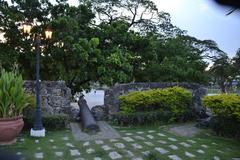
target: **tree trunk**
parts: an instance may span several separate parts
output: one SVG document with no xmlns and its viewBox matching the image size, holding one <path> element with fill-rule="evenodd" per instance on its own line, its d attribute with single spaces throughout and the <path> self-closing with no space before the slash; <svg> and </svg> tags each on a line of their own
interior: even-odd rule
<svg viewBox="0 0 240 160">
<path fill-rule="evenodd" d="M 220 82 L 221 93 L 226 93 L 226 89 L 224 81 Z"/>
</svg>

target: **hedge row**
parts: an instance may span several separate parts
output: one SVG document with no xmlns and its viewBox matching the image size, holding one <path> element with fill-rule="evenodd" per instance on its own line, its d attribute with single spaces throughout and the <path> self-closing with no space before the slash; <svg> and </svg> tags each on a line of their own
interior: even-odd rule
<svg viewBox="0 0 240 160">
<path fill-rule="evenodd" d="M 137 114 L 133 116 L 133 113 L 144 112 L 153 112 L 151 111 L 162 113 L 168 112 L 171 113 L 171 118 L 168 120 L 173 121 L 175 121 L 179 119 L 190 112 L 190 107 L 192 100 L 192 93 L 189 91 L 183 88 L 179 87 L 171 87 L 173 88 L 159 89 L 155 89 L 151 90 L 141 91 L 132 92 L 126 95 L 120 96 L 119 101 L 120 99 L 120 111 L 121 115 L 120 117 L 126 114 L 126 117 L 130 116 L 128 114 L 132 113 L 132 117 L 138 117 L 138 114 Z"/>
<path fill-rule="evenodd" d="M 237 119 L 222 117 L 216 116 L 211 119 L 210 124 L 209 126 L 214 130 L 217 135 L 229 137 L 238 138 L 239 140 L 240 136 L 240 121 L 235 120 Z"/>
<path fill-rule="evenodd" d="M 203 102 L 204 106 L 208 108 L 217 116 L 223 117 L 237 119 L 235 120 L 240 120 L 240 96 L 239 96 L 235 94 L 220 94 L 222 95 L 208 96 L 204 97 Z"/>
<path fill-rule="evenodd" d="M 42 118 L 42 122 L 44 127 L 48 130 L 58 130 L 65 129 L 69 123 L 70 121 L 69 116 L 64 114 L 59 114 L 55 115 L 43 115 Z M 24 122 L 24 129 L 28 129 L 28 130 L 33 127 L 34 123 L 34 117 L 30 117 L 28 116 L 23 118 Z"/>
<path fill-rule="evenodd" d="M 203 102 L 204 106 L 212 111 L 212 112 L 214 116 L 211 121 L 210 126 L 217 134 L 225 136 L 237 137 L 240 138 L 240 96 L 233 94 L 220 94 L 222 95 L 208 96 L 204 97 Z"/>
<path fill-rule="evenodd" d="M 150 112 L 145 112 L 127 113 L 118 113 L 113 115 L 112 118 L 112 122 L 115 124 L 125 126 L 147 125 L 163 124 L 167 124 L 169 123 L 178 121 L 179 122 L 185 122 L 191 119 L 194 119 L 194 116 L 189 112 L 182 115 L 178 117 L 177 118 L 173 116 L 171 112 L 167 111 L 163 112 L 159 111 L 154 111 Z"/>
</svg>

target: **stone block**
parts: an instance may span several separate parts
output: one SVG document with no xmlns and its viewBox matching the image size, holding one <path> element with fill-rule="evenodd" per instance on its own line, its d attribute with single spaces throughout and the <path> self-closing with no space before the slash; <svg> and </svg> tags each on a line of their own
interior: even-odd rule
<svg viewBox="0 0 240 160">
<path fill-rule="evenodd" d="M 41 105 L 43 114 L 57 114 L 62 113 L 71 115 L 72 111 L 71 113 L 72 107 L 70 106 L 71 98 L 71 92 L 70 88 L 67 87 L 64 81 L 41 81 L 40 87 Z M 31 94 L 35 95 L 35 81 L 24 81 L 24 87 L 26 91 L 27 92 Z"/>
</svg>

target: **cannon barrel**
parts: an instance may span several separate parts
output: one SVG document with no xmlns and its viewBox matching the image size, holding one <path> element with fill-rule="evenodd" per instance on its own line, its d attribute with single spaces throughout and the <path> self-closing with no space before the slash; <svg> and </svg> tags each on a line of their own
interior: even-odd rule
<svg viewBox="0 0 240 160">
<path fill-rule="evenodd" d="M 78 103 L 80 110 L 80 114 L 83 130 L 87 132 L 93 132 L 93 133 L 98 131 L 99 129 L 99 127 L 96 122 L 87 104 L 85 99 L 84 98 L 80 98 L 78 102 Z"/>
</svg>

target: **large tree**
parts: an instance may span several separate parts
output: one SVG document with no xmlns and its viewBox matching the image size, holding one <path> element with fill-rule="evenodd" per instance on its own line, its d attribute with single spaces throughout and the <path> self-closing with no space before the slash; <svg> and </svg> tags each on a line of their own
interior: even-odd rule
<svg viewBox="0 0 240 160">
<path fill-rule="evenodd" d="M 233 76 L 232 74 L 233 78 L 234 79 L 238 81 L 238 87 L 240 87 L 240 50 L 239 48 L 236 54 L 232 59 L 232 63 L 233 67 L 232 66 L 233 70 L 232 68 L 233 72 Z"/>
<path fill-rule="evenodd" d="M 47 1 L 29 1 L 25 1 L 13 0 L 14 6 L 4 1 L 0 1 L 1 5 L 0 12 L 4 19 L 1 19 L 0 27 L 7 42 L 1 44 L 1 65 L 5 68 L 11 70 L 14 63 L 18 64 L 19 69 L 25 79 L 34 79 L 34 69 L 35 59 L 34 50 L 32 46 L 34 34 L 43 34 L 44 28 L 51 26 L 54 32 L 53 40 L 43 42 L 46 43 L 45 44 L 42 50 L 41 61 L 41 67 L 42 69 L 41 76 L 43 80 L 65 80 L 68 86 L 75 91 L 79 91 L 83 88 L 88 88 L 91 81 L 109 84 L 113 84 L 117 82 L 124 82 L 128 78 L 127 73 L 131 72 L 131 68 L 129 60 L 130 56 L 128 52 L 124 52 L 117 46 L 113 47 L 111 51 L 107 52 L 102 52 L 99 48 L 99 38 L 94 38 L 93 31 L 96 31 L 92 25 L 95 16 L 92 12 L 88 5 L 80 5 L 77 7 L 69 6 L 65 0 L 60 0 L 54 5 Z M 25 35 L 21 33 L 20 28 L 24 21 L 29 21 L 35 24 L 30 35 Z M 11 54 L 15 56 L 10 57 Z M 5 61 L 9 59 L 12 61 Z"/>
<path fill-rule="evenodd" d="M 150 32 L 152 32 L 162 34 L 162 36 L 173 35 L 174 33 L 181 32 L 181 30 L 176 27 L 172 25 L 169 14 L 164 12 L 160 12 L 157 8 L 155 4 L 150 0 L 85 0 L 85 4 L 87 2 L 91 4 L 93 10 L 97 15 L 97 21 L 106 23 L 110 24 L 116 21 L 117 21 L 121 20 L 126 22 L 128 27 L 128 30 L 136 30 L 143 34 Z"/>
<path fill-rule="evenodd" d="M 226 91 L 227 84 L 232 81 L 232 67 L 231 60 L 227 55 L 226 53 L 222 53 L 213 60 L 214 63 L 213 64 L 210 69 L 210 71 L 213 76 L 214 80 L 220 87 L 222 93 L 225 93 Z"/>
<path fill-rule="evenodd" d="M 107 50 L 117 45 L 128 50 L 132 56 L 133 73 L 132 78 L 133 81 L 185 81 L 203 83 L 207 83 L 207 78 L 205 74 L 205 70 L 208 64 L 202 60 L 206 59 L 210 59 L 221 51 L 215 42 L 210 40 L 199 40 L 191 36 L 187 36 L 185 31 L 183 31 L 171 24 L 170 15 L 166 13 L 158 11 L 158 10 L 153 2 L 149 0 L 137 0 L 123 1 L 117 0 L 113 1 L 107 0 L 93 0 L 91 4 L 94 11 L 97 15 L 98 27 L 101 28 L 97 37 L 101 37 L 102 43 L 100 44 L 104 44 L 102 49 Z M 174 67 L 179 69 L 179 71 L 174 69 Z M 171 67 L 173 72 L 169 72 Z M 166 63 L 166 58 L 168 59 L 168 63 Z M 190 63 L 183 63 L 186 61 Z"/>
<path fill-rule="evenodd" d="M 144 62 L 145 66 L 140 70 L 136 72 L 137 76 L 137 81 L 176 81 L 181 82 L 183 81 L 199 83 L 207 83 L 208 77 L 205 71 L 208 65 L 206 60 L 210 60 L 216 55 L 220 53 L 221 51 L 216 44 L 216 43 L 210 40 L 199 40 L 193 37 L 183 34 L 172 38 L 168 38 L 163 40 L 159 39 L 156 43 L 150 43 L 152 44 L 151 48 L 153 48 L 152 53 L 155 53 L 155 56 L 153 60 Z"/>
<path fill-rule="evenodd" d="M 35 34 L 43 34 L 44 28 L 51 27 L 54 31 L 52 40 L 44 42 L 44 47 L 42 47 L 41 64 L 41 75 L 43 80 L 65 80 L 68 86 L 75 92 L 89 87 L 91 82 L 97 82 L 110 85 L 117 83 L 136 81 L 185 81 L 202 83 L 206 82 L 205 68 L 208 66 L 204 59 L 211 58 L 213 54 L 222 52 L 218 48 L 215 42 L 208 40 L 203 41 L 187 35 L 186 32 L 179 29 L 171 23 L 170 15 L 164 12 L 160 12 L 152 1 L 148 0 L 86 0 L 80 0 L 80 6 L 69 6 L 66 0 L 58 0 L 56 4 L 52 4 L 47 0 L 42 1 L 34 0 L 12 0 L 14 5 L 8 4 L 6 1 L 0 0 L 0 32 L 4 32 L 5 42 L 0 42 L 0 62 L 2 67 L 10 71 L 17 66 L 25 79 L 34 79 L 35 56 L 32 41 Z M 25 35 L 21 33 L 20 27 L 24 21 L 30 21 L 35 23 L 31 35 Z"/>
</svg>

